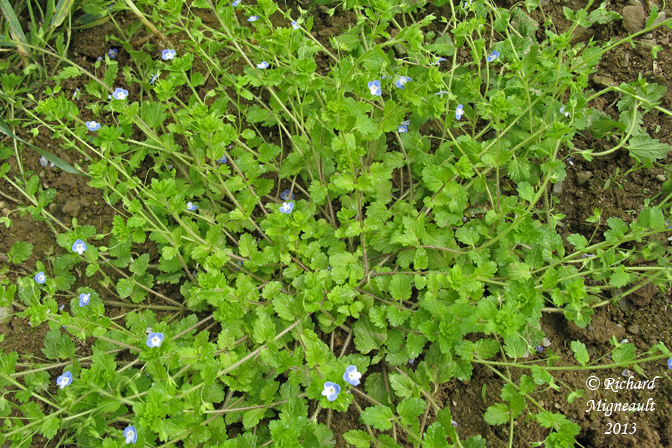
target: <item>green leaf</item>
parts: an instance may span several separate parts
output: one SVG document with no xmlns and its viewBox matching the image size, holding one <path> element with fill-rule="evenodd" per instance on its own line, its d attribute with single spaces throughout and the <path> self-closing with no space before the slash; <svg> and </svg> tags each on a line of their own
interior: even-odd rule
<svg viewBox="0 0 672 448">
<path fill-rule="evenodd" d="M 625 270 L 625 265 L 619 265 L 612 271 L 609 282 L 610 285 L 616 288 L 622 287 L 626 285 L 630 282 L 630 278 L 629 274 Z"/>
<path fill-rule="evenodd" d="M 356 321 L 353 326 L 353 330 L 355 335 L 354 342 L 357 349 L 361 354 L 366 354 L 375 349 L 379 349 L 385 342 L 387 338 L 387 334 L 386 330 L 382 330 L 374 325 L 367 316 L 364 316 Z"/>
<path fill-rule="evenodd" d="M 397 406 L 397 413 L 400 415 L 402 423 L 406 425 L 412 425 L 417 419 L 425 410 L 427 408 L 427 404 L 424 400 L 415 397 L 411 397 L 401 401 Z"/>
<path fill-rule="evenodd" d="M 374 427 L 376 429 L 383 431 L 388 430 L 392 428 L 392 424 L 391 420 L 393 416 L 393 412 L 390 408 L 383 406 L 373 406 L 365 409 L 361 414 L 361 418 L 364 423 Z"/>
<path fill-rule="evenodd" d="M 666 157 L 670 150 L 670 146 L 668 144 L 662 143 L 657 139 L 652 138 L 646 134 L 640 134 L 630 138 L 629 143 L 627 147 L 631 156 L 641 163 L 644 163 L 650 160 L 654 161 L 662 159 Z"/>
<path fill-rule="evenodd" d="M 149 262 L 149 254 L 143 254 L 135 260 L 128 270 L 138 275 L 144 274 L 148 266 Z"/>
<path fill-rule="evenodd" d="M 246 430 L 251 429 L 257 425 L 262 418 L 265 413 L 267 409 L 264 407 L 256 409 L 253 409 L 246 411 L 243 417 L 243 424 Z"/>
<path fill-rule="evenodd" d="M 343 434 L 343 438 L 350 444 L 355 446 L 357 448 L 369 448 L 374 439 L 371 436 L 365 432 L 361 430 L 351 430 Z"/>
<path fill-rule="evenodd" d="M 574 353 L 575 357 L 580 364 L 584 366 L 589 362 L 589 355 L 585 344 L 579 341 L 572 341 L 570 345 L 572 350 Z"/>
<path fill-rule="evenodd" d="M 411 277 L 407 275 L 401 274 L 394 274 L 390 283 L 390 292 L 393 298 L 398 301 L 410 299 L 412 290 L 412 286 Z"/>
<path fill-rule="evenodd" d="M 587 246 L 588 242 L 585 236 L 578 234 L 572 234 L 567 237 L 567 241 L 573 245 L 577 250 L 581 250 Z"/>
<path fill-rule="evenodd" d="M 133 293 L 134 287 L 133 283 L 128 279 L 120 279 L 117 284 L 117 290 L 119 294 L 120 298 L 127 298 Z"/>
<path fill-rule="evenodd" d="M 20 264 L 26 261 L 30 258 L 34 246 L 29 243 L 18 241 L 16 241 L 13 245 L 8 254 L 12 263 L 16 264 Z"/>
<path fill-rule="evenodd" d="M 519 197 L 526 200 L 531 203 L 534 201 L 536 195 L 533 187 L 527 182 L 522 182 L 518 184 L 518 189 Z"/>
<path fill-rule="evenodd" d="M 488 407 L 484 415 L 484 420 L 489 424 L 494 426 L 503 424 L 508 422 L 510 418 L 510 414 L 509 407 L 504 403 L 500 403 Z"/>
</svg>

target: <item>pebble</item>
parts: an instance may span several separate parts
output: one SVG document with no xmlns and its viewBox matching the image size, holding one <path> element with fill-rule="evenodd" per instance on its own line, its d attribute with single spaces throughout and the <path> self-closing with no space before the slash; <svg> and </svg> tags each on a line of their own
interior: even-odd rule
<svg viewBox="0 0 672 448">
<path fill-rule="evenodd" d="M 6 307 L 0 307 L 0 325 L 4 325 L 4 324 L 9 322 L 13 313 L 13 309 L 10 304 L 10 306 Z"/>
<path fill-rule="evenodd" d="M 631 34 L 636 33 L 644 29 L 646 20 L 643 8 L 640 4 L 635 6 L 628 6 L 624 7 L 622 11 L 623 22 L 623 27 Z"/>
<path fill-rule="evenodd" d="M 628 325 L 627 329 L 629 332 L 636 335 L 640 333 L 640 330 L 637 324 L 633 324 L 629 326 Z"/>
<path fill-rule="evenodd" d="M 665 182 L 666 180 L 666 176 L 662 174 L 660 174 L 656 176 L 656 179 L 661 182 Z"/>
<path fill-rule="evenodd" d="M 551 341 L 548 338 L 544 337 L 542 341 L 542 345 L 545 347 L 549 347 L 551 345 Z"/>
<path fill-rule="evenodd" d="M 576 178 L 577 184 L 578 186 L 582 186 L 586 184 L 593 174 L 591 171 L 583 171 L 576 174 Z"/>
</svg>

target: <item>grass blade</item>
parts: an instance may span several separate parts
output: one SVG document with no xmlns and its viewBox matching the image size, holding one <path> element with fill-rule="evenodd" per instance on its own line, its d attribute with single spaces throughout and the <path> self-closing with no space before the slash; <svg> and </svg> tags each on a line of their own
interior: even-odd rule
<svg viewBox="0 0 672 448">
<path fill-rule="evenodd" d="M 64 171 L 74 174 L 84 175 L 66 162 L 58 157 L 39 148 L 27 142 L 14 134 L 5 121 L 0 116 L 0 132 L 28 146 L 59 168 Z"/>
<path fill-rule="evenodd" d="M 0 10 L 4 16 L 8 23 L 10 35 L 17 44 L 17 50 L 21 55 L 26 57 L 30 55 L 29 49 L 21 44 L 27 44 L 28 42 L 15 13 L 8 0 L 0 0 Z"/>
</svg>

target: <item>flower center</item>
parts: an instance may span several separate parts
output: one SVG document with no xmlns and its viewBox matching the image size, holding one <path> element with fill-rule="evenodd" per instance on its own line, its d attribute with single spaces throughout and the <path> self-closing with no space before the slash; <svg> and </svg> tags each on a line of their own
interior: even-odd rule
<svg viewBox="0 0 672 448">
<path fill-rule="evenodd" d="M 156 335 L 153 339 L 152 337 L 152 342 L 154 346 L 159 346 L 161 342 L 159 338 Z"/>
</svg>

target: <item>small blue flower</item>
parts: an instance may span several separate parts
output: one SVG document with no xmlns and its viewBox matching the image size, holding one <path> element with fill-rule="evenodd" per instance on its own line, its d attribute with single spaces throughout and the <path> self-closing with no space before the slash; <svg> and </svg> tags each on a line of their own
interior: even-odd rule
<svg viewBox="0 0 672 448">
<path fill-rule="evenodd" d="M 357 367 L 354 365 L 350 365 L 346 370 L 343 375 L 344 382 L 345 381 L 353 386 L 359 386 L 362 375 L 361 373 L 357 371 Z"/>
<path fill-rule="evenodd" d="M 281 199 L 283 199 L 283 201 L 291 200 L 295 199 L 295 195 L 293 193 L 292 195 L 290 191 L 291 190 L 287 189 L 281 193 L 280 194 Z M 290 193 L 291 194 L 291 198 L 290 195 Z"/>
<path fill-rule="evenodd" d="M 257 68 L 261 69 L 265 69 L 269 67 L 269 63 L 266 61 L 262 61 L 261 63 L 257 64 Z"/>
<path fill-rule="evenodd" d="M 442 99 L 443 97 L 443 96 L 450 93 L 449 91 L 440 91 L 434 94 L 436 97 L 437 95 L 441 97 Z"/>
<path fill-rule="evenodd" d="M 334 401 L 337 397 L 341 390 L 341 388 L 338 384 L 328 381 L 324 382 L 324 389 L 321 394 L 326 397 L 330 401 Z"/>
<path fill-rule="evenodd" d="M 457 428 L 458 426 L 458 422 L 457 422 L 453 420 L 451 420 L 451 426 L 454 426 L 452 427 Z"/>
<path fill-rule="evenodd" d="M 216 159 L 217 162 L 222 163 L 222 164 L 227 163 L 228 160 L 226 156 L 227 155 L 223 155 L 220 159 Z"/>
<path fill-rule="evenodd" d="M 381 96 L 382 94 L 381 85 L 379 80 L 375 80 L 367 83 L 367 85 L 370 90 L 370 93 L 375 96 Z"/>
<path fill-rule="evenodd" d="M 667 360 L 668 369 L 672 370 L 672 358 L 671 358 Z"/>
<path fill-rule="evenodd" d="M 48 163 L 48 160 L 43 156 L 41 156 L 39 160 L 40 165 L 44 167 L 47 167 Z"/>
<path fill-rule="evenodd" d="M 409 365 L 413 365 L 415 361 L 415 359 L 410 359 L 408 362 Z"/>
<path fill-rule="evenodd" d="M 82 256 L 83 252 L 87 250 L 87 246 L 85 242 L 84 243 L 81 239 L 77 239 L 73 244 L 72 247 L 72 251 L 77 253 Z"/>
<path fill-rule="evenodd" d="M 78 100 L 80 96 L 80 91 L 77 87 L 73 93 L 72 97 L 74 100 Z"/>
<path fill-rule="evenodd" d="M 247 19 L 249 23 L 250 22 L 253 22 L 258 20 L 259 18 L 259 16 L 254 15 L 252 16 Z"/>
<path fill-rule="evenodd" d="M 162 52 L 162 59 L 167 60 L 172 60 L 176 55 L 176 51 L 171 49 L 164 49 Z"/>
<path fill-rule="evenodd" d="M 62 374 L 64 375 L 59 376 L 56 381 L 56 383 L 59 387 L 61 389 L 71 384 L 73 380 L 71 372 L 67 371 Z"/>
<path fill-rule="evenodd" d="M 119 100 L 123 100 L 127 97 L 129 92 L 127 90 L 120 88 L 116 88 L 111 96 L 115 99 Z"/>
<path fill-rule="evenodd" d="M 238 260 L 236 264 L 241 267 L 245 266 L 244 265 L 244 262 L 242 260 Z M 235 268 L 236 271 L 238 271 L 241 269 Z"/>
<path fill-rule="evenodd" d="M 440 66 L 440 63 L 446 61 L 447 61 L 447 59 L 442 57 L 439 57 L 439 58 L 436 62 L 432 63 L 430 63 L 430 67 L 431 65 L 435 65 Z"/>
<path fill-rule="evenodd" d="M 538 352 L 543 352 L 543 350 L 544 350 L 542 346 L 538 346 L 534 349 Z"/>
<path fill-rule="evenodd" d="M 188 201 L 186 210 L 189 211 L 195 211 L 197 208 L 197 206 L 191 202 L 189 202 Z"/>
<path fill-rule="evenodd" d="M 94 121 L 87 121 L 85 124 L 89 131 L 95 131 L 99 129 L 101 125 L 98 122 Z"/>
<path fill-rule="evenodd" d="M 138 442 L 137 441 L 137 432 L 136 428 L 132 425 L 126 428 L 123 432 L 123 436 L 125 439 L 126 444 L 130 444 Z"/>
<path fill-rule="evenodd" d="M 286 203 L 288 202 L 283 202 L 283 204 L 279 209 L 279 210 L 281 213 L 290 214 L 292 211 L 294 207 L 294 203 L 292 202 Z"/>
<path fill-rule="evenodd" d="M 112 49 L 109 49 L 107 55 L 112 59 L 116 59 L 118 52 L 118 50 L 114 48 L 110 48 Z"/>
<path fill-rule="evenodd" d="M 89 294 L 81 293 L 79 296 L 79 306 L 82 307 L 86 306 L 90 302 L 90 298 L 91 294 Z"/>
<path fill-rule="evenodd" d="M 147 339 L 146 343 L 148 347 L 160 347 L 162 342 L 165 336 L 161 333 L 154 332 L 150 332 Z"/>
<path fill-rule="evenodd" d="M 103 57 L 101 56 L 99 56 L 96 61 L 97 62 L 99 62 L 103 60 Z"/>
<path fill-rule="evenodd" d="M 461 104 L 459 104 L 456 109 L 455 115 L 455 119 L 460 120 L 462 115 L 464 114 L 463 105 Z"/>
<path fill-rule="evenodd" d="M 407 125 L 399 125 L 398 128 L 398 133 L 407 133 L 408 131 Z"/>
<path fill-rule="evenodd" d="M 237 7 L 241 2 L 241 0 L 235 0 L 232 4 L 233 7 Z"/>
<path fill-rule="evenodd" d="M 409 77 L 403 76 L 401 76 L 399 80 L 395 83 L 397 87 L 403 90 L 405 89 L 405 85 L 407 82 L 411 82 L 413 80 Z"/>
<path fill-rule="evenodd" d="M 489 62 L 495 61 L 494 60 L 499 56 L 499 52 L 495 50 L 493 50 L 491 54 L 485 59 Z"/>
<path fill-rule="evenodd" d="M 150 85 L 151 85 L 159 78 L 160 74 L 161 73 L 158 73 L 150 77 Z"/>
<path fill-rule="evenodd" d="M 569 117 L 569 112 L 565 112 L 565 108 L 563 105 L 560 109 L 560 113 L 565 113 L 563 114 L 567 117 Z"/>
<path fill-rule="evenodd" d="M 46 277 L 43 271 L 40 271 L 34 276 L 34 280 L 38 283 L 40 284 L 44 284 L 46 281 Z"/>
<path fill-rule="evenodd" d="M 406 126 L 410 125 L 410 120 L 406 120 L 401 123 L 402 126 Z"/>
<path fill-rule="evenodd" d="M 300 27 L 297 23 L 296 21 L 292 21 L 291 24 L 294 30 L 296 30 L 300 29 Z"/>
</svg>

